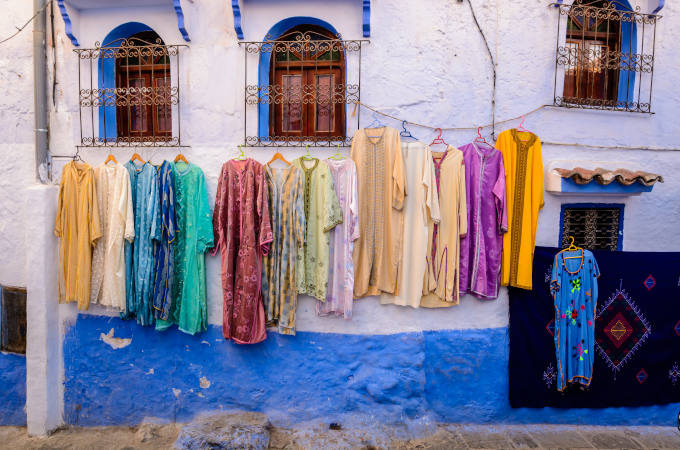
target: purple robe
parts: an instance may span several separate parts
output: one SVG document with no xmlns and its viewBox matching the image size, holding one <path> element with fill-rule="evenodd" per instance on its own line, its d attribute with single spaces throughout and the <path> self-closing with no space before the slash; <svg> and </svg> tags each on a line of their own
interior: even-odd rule
<svg viewBox="0 0 680 450">
<path fill-rule="evenodd" d="M 486 144 L 474 142 L 460 147 L 464 158 L 467 194 L 468 233 L 461 241 L 460 270 L 460 294 L 470 293 L 478 298 L 489 299 L 497 298 L 499 289 L 502 252 L 502 235 L 508 230 L 506 206 L 505 171 L 501 152 Z"/>
</svg>

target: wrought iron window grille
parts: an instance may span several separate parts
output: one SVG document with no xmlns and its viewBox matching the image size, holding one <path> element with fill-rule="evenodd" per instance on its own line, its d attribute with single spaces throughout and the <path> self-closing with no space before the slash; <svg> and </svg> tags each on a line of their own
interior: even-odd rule
<svg viewBox="0 0 680 450">
<path fill-rule="evenodd" d="M 574 0 L 573 4 L 551 3 L 559 12 L 555 64 L 554 105 L 558 107 L 652 113 L 651 106 L 655 52 L 656 24 L 661 15 L 642 13 L 638 5 L 633 11 L 624 0 L 603 1 L 599 0 Z"/>
<path fill-rule="evenodd" d="M 238 45 L 244 49 L 244 145 L 252 147 L 300 147 L 308 144 L 315 147 L 336 146 L 350 146 L 352 132 L 348 132 L 350 122 L 354 123 L 354 105 L 360 102 L 362 47 L 371 41 L 365 39 L 344 40 L 338 35 L 333 37 L 313 30 L 300 31 L 293 29 L 274 40 L 269 35 L 265 41 L 240 41 Z M 356 108 L 356 129 L 359 128 L 360 108 Z M 249 67 L 257 69 L 249 72 Z"/>
<path fill-rule="evenodd" d="M 575 245 L 591 250 L 596 249 L 613 251 L 622 250 L 622 237 L 623 205 L 615 205 L 595 207 L 581 206 L 570 206 L 564 205 L 562 212 L 562 226 L 561 245 L 564 249 L 569 246 L 570 241 L 569 237 L 573 236 Z"/>
<path fill-rule="evenodd" d="M 179 78 L 180 74 L 180 51 L 189 45 L 165 45 L 159 37 L 153 43 L 145 40 L 143 32 L 138 36 L 103 44 L 96 42 L 94 48 L 73 50 L 78 54 L 78 71 L 80 144 L 76 147 L 186 147 L 181 139 L 180 100 Z"/>
</svg>

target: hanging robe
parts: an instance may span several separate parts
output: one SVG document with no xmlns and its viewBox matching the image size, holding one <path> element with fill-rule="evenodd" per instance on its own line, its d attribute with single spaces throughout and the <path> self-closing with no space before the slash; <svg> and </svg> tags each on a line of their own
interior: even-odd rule
<svg viewBox="0 0 680 450">
<path fill-rule="evenodd" d="M 175 198 L 176 235 L 172 247 L 173 254 L 172 303 L 169 310 L 167 322 L 158 318 L 156 328 L 163 330 L 176 323 L 179 330 L 191 335 L 207 330 L 207 302 L 205 268 L 205 252 L 213 246 L 212 214 L 210 210 L 205 177 L 202 170 L 192 163 L 181 162 L 171 163 Z"/>
<path fill-rule="evenodd" d="M 388 127 L 371 129 L 361 129 L 356 132 L 352 140 L 351 157 L 356 164 L 358 184 L 359 224 L 359 238 L 355 244 L 353 253 L 355 273 L 354 293 L 355 299 L 370 295 L 377 295 L 381 292 L 397 293 L 397 280 L 403 240 L 403 209 L 407 188 L 399 132 L 395 129 Z"/>
<path fill-rule="evenodd" d="M 460 295 L 470 293 L 478 298 L 487 299 L 496 299 L 499 291 L 502 250 L 502 238 L 507 229 L 505 174 L 502 154 L 494 148 L 482 143 L 478 144 L 473 142 L 460 148 L 464 155 L 467 210 L 468 234 L 461 239 L 460 275 Z"/>
<path fill-rule="evenodd" d="M 129 172 L 120 164 L 116 163 L 113 165 L 103 164 L 97 167 L 94 172 L 99 211 L 102 228 L 102 236 L 97 242 L 92 259 L 91 296 L 90 303 L 96 303 L 122 311 L 125 307 L 126 291 L 124 241 L 133 242 L 135 235 Z"/>
<path fill-rule="evenodd" d="M 459 304 L 459 280 L 460 238 L 467 234 L 467 211 L 465 177 L 465 168 L 462 151 L 449 146 L 445 152 L 432 152 L 434 162 L 441 218 L 439 225 L 433 222 L 430 226 L 427 254 L 427 269 L 423 282 L 423 296 L 421 300 L 421 306 L 428 307 L 446 307 Z"/>
<path fill-rule="evenodd" d="M 342 215 L 342 222 L 330 231 L 328 288 L 325 302 L 317 301 L 317 314 L 322 316 L 331 314 L 340 315 L 347 319 L 352 317 L 354 274 L 353 252 L 354 242 L 359 236 L 356 166 L 351 159 L 339 160 L 326 160 L 330 170 Z"/>
<path fill-rule="evenodd" d="M 503 131 L 498 137 L 496 147 L 502 152 L 505 170 L 508 231 L 503 237 L 502 278 L 502 285 L 528 289 L 532 289 L 533 258 L 539 210 L 544 206 L 543 181 L 544 176 L 540 140 L 535 134 L 528 132 L 519 132 L 514 129 Z"/>
<path fill-rule="evenodd" d="M 224 164 L 218 181 L 214 218 L 215 252 L 220 252 L 222 268 L 223 312 L 223 334 L 226 339 L 231 339 L 240 344 L 253 344 L 266 340 L 266 323 L 261 292 L 262 257 L 268 253 L 273 237 L 270 224 L 267 189 L 263 166 L 255 160 L 249 158 L 245 160 L 230 160 Z"/>
<path fill-rule="evenodd" d="M 304 175 L 304 207 L 306 228 L 305 233 L 305 244 L 297 256 L 297 270 L 296 275 L 298 294 L 307 294 L 325 302 L 328 287 L 330 239 L 330 231 L 342 222 L 342 213 L 335 190 L 332 175 L 327 163 L 315 158 L 309 162 L 298 158 L 292 162 L 296 167 L 300 168 Z"/>
<path fill-rule="evenodd" d="M 125 165 L 130 177 L 135 228 L 135 238 L 134 243 L 125 242 L 126 271 L 128 276 L 126 294 L 126 307 L 123 317 L 127 319 L 135 318 L 140 325 L 146 326 L 154 324 L 153 303 L 153 274 L 154 258 L 153 253 L 154 241 L 160 241 L 160 215 L 158 189 L 158 175 L 155 167 L 147 162 L 140 167 L 132 161 L 128 161 Z"/>
<path fill-rule="evenodd" d="M 96 242 L 101 236 L 101 228 L 98 204 L 95 189 L 94 171 L 87 163 L 72 161 L 65 165 L 62 172 L 58 197 L 57 215 L 55 221 L 54 234 L 60 239 L 59 248 L 59 268 L 58 299 L 59 303 L 77 302 L 78 309 L 88 310 L 90 299 L 92 249 Z"/>
<path fill-rule="evenodd" d="M 168 320 L 172 304 L 172 289 L 174 265 L 173 244 L 176 237 L 177 227 L 175 208 L 174 182 L 172 164 L 168 161 L 164 161 L 158 169 L 159 181 L 158 185 L 159 191 L 161 222 L 161 238 L 156 246 L 154 256 L 155 263 L 154 268 L 154 291 L 153 296 L 154 318 L 164 320 Z M 163 328 L 163 324 L 157 322 L 157 326 Z"/>
<path fill-rule="evenodd" d="M 418 308 L 421 300 L 424 277 L 427 265 L 427 253 L 429 230 L 430 224 L 440 223 L 440 213 L 434 164 L 430 148 L 421 142 L 402 142 L 401 144 L 409 193 L 404 206 L 404 229 L 403 233 L 408 239 L 408 244 L 403 246 L 398 282 L 398 295 L 383 293 L 380 300 L 382 304 L 393 304 Z"/>
<path fill-rule="evenodd" d="M 296 264 L 298 252 L 304 244 L 304 233 L 305 225 L 304 208 L 303 175 L 301 170 L 293 164 L 280 170 L 265 164 L 264 168 L 267 187 L 271 228 L 273 233 L 273 239 L 270 250 L 263 258 L 262 291 L 268 326 L 278 326 L 281 334 L 295 334 L 295 315 L 297 304 Z"/>
</svg>

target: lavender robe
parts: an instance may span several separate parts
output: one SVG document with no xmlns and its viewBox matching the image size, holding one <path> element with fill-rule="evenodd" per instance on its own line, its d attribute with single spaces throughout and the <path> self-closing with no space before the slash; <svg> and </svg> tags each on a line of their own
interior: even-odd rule
<svg viewBox="0 0 680 450">
<path fill-rule="evenodd" d="M 508 229 L 506 207 L 505 171 L 501 152 L 485 144 L 474 142 L 461 147 L 464 159 L 467 193 L 468 234 L 461 241 L 460 270 L 460 294 L 470 293 L 478 298 L 491 299 L 497 298 L 499 289 L 502 251 L 502 236 Z"/>
</svg>

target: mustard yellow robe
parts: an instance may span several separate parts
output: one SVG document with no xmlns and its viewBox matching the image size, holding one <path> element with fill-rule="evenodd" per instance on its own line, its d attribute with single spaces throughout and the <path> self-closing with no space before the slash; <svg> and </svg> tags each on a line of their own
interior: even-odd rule
<svg viewBox="0 0 680 450">
<path fill-rule="evenodd" d="M 60 303 L 77 302 L 78 309 L 88 309 L 90 300 L 91 272 L 92 251 L 97 239 L 101 237 L 101 228 L 98 203 L 95 188 L 94 170 L 86 163 L 81 163 L 73 161 L 65 165 L 61 178 L 54 232 L 60 240 L 59 255 L 59 285 L 58 298 Z"/>
<path fill-rule="evenodd" d="M 532 289 L 532 271 L 534 250 L 539 211 L 544 205 L 543 181 L 544 175 L 540 140 L 535 134 L 528 132 L 520 132 L 513 129 L 502 132 L 499 136 L 495 147 L 503 154 L 505 171 L 508 230 L 503 237 L 503 248 L 501 285 L 528 289 Z"/>
<path fill-rule="evenodd" d="M 355 272 L 354 285 L 354 297 L 358 298 L 370 295 L 378 295 L 382 292 L 398 294 L 397 280 L 402 251 L 404 215 L 403 211 L 406 194 L 406 177 L 398 130 L 388 127 L 360 129 L 355 133 L 352 141 L 351 156 L 356 165 L 357 173 L 358 197 L 359 237 L 355 243 L 353 255 Z"/>
</svg>

